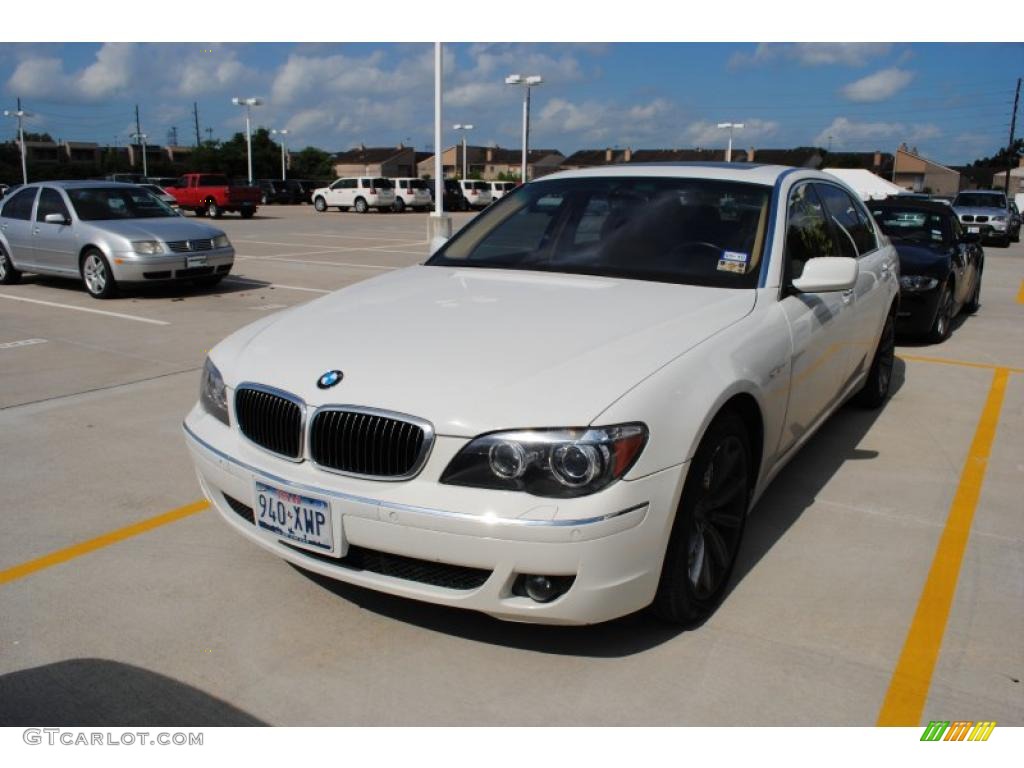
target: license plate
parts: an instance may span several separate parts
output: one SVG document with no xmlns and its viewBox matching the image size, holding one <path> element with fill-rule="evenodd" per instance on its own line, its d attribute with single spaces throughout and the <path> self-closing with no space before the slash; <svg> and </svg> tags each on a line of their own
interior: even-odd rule
<svg viewBox="0 0 1024 768">
<path fill-rule="evenodd" d="M 186 257 L 186 268 L 205 267 L 207 263 L 207 255 L 191 255 Z"/>
<path fill-rule="evenodd" d="M 255 480 L 255 506 L 254 511 L 257 524 L 260 528 L 305 547 L 328 552 L 333 551 L 334 545 L 330 503 L 325 500 L 300 495 Z"/>
<path fill-rule="evenodd" d="M 971 226 L 969 227 L 968 228 L 968 233 L 979 233 L 980 231 L 980 227 L 975 226 Z"/>
</svg>

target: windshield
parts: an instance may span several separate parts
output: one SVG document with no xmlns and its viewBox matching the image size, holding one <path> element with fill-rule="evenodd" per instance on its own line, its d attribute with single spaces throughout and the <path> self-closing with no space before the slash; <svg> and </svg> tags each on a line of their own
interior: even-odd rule
<svg viewBox="0 0 1024 768">
<path fill-rule="evenodd" d="M 509 193 L 465 228 L 428 261 L 428 265 L 495 268 L 572 273 L 746 289 L 757 285 L 766 226 L 771 188 L 761 185 L 700 179 L 597 177 L 568 179 L 530 184 Z"/>
<path fill-rule="evenodd" d="M 973 193 L 967 194 L 961 193 L 955 200 L 954 205 L 958 207 L 971 207 L 1006 208 L 1006 201 L 1004 195 L 993 193 Z"/>
<path fill-rule="evenodd" d="M 169 206 L 142 188 L 84 188 L 65 190 L 79 219 L 85 221 L 113 220 L 174 217 L 178 216 Z"/>
<path fill-rule="evenodd" d="M 884 233 L 892 239 L 909 242 L 948 244 L 952 242 L 952 230 L 947 216 L 919 209 L 881 207 L 872 209 L 872 214 Z"/>
</svg>

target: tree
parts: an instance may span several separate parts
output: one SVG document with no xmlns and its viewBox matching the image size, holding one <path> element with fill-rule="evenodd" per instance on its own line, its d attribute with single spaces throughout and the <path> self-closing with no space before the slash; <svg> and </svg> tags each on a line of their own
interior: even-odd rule
<svg viewBox="0 0 1024 768">
<path fill-rule="evenodd" d="M 296 153 L 292 153 L 289 174 L 292 178 L 311 179 L 325 179 L 335 177 L 330 153 L 311 146 L 307 147 Z"/>
<path fill-rule="evenodd" d="M 1002 147 L 992 156 L 979 159 L 973 162 L 972 167 L 997 167 L 1003 170 L 1009 166 L 1016 167 L 1021 156 L 1024 156 L 1024 138 L 1019 138 L 1015 140 L 1012 148 Z"/>
</svg>

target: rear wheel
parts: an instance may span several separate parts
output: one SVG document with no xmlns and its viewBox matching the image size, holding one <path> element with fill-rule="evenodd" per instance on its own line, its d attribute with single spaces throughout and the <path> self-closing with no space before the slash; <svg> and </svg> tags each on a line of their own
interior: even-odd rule
<svg viewBox="0 0 1024 768">
<path fill-rule="evenodd" d="M 733 569 L 744 529 L 751 488 L 751 460 L 749 436 L 744 422 L 735 412 L 725 411 L 717 416 L 704 435 L 690 465 L 664 560 L 661 577 L 652 609 L 658 616 L 673 623 L 692 624 L 704 619 L 712 613 L 722 598 Z"/>
<path fill-rule="evenodd" d="M 953 295 L 953 286 L 947 282 L 943 289 L 933 324 L 928 336 L 929 340 L 934 343 L 940 343 L 946 340 L 950 334 L 953 317 L 954 300 Z"/>
<path fill-rule="evenodd" d="M 317 212 L 325 212 L 327 209 L 327 205 L 325 199 L 319 196 L 314 199 L 314 207 Z"/>
<path fill-rule="evenodd" d="M 368 209 L 368 205 L 364 199 L 360 197 L 355 200 L 354 204 L 354 208 L 357 213 L 366 213 Z"/>
<path fill-rule="evenodd" d="M 21 272 L 15 268 L 9 256 L 3 246 L 0 246 L 0 284 L 8 285 L 18 283 L 21 277 Z"/>
<path fill-rule="evenodd" d="M 256 212 L 254 207 L 243 207 L 240 212 L 242 218 L 247 219 L 252 218 Z"/>
<path fill-rule="evenodd" d="M 91 296 L 98 299 L 109 299 L 117 295 L 117 287 L 108 262 L 103 254 L 99 250 L 91 249 L 83 256 L 81 264 L 81 273 L 84 285 Z"/>
<path fill-rule="evenodd" d="M 887 317 L 863 388 L 856 395 L 854 401 L 857 405 L 867 408 L 878 408 L 884 403 L 889 394 L 895 355 L 895 321 L 891 312 Z"/>
<path fill-rule="evenodd" d="M 404 211 L 406 206 L 403 199 L 401 197 L 397 197 L 393 205 L 393 211 L 400 213 Z"/>
</svg>

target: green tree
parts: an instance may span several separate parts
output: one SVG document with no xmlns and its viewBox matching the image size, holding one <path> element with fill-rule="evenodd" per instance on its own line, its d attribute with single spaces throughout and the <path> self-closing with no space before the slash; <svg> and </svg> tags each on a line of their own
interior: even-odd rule
<svg viewBox="0 0 1024 768">
<path fill-rule="evenodd" d="M 331 154 L 315 147 L 308 146 L 302 150 L 291 154 L 289 176 L 293 178 L 308 179 L 326 179 L 334 177 L 334 173 Z"/>
<path fill-rule="evenodd" d="M 1002 169 L 1008 166 L 1016 166 L 1020 157 L 1024 155 L 1024 138 L 1017 138 L 1012 147 L 1001 147 L 994 155 L 976 160 L 972 165 L 974 167 L 997 167 Z"/>
</svg>

